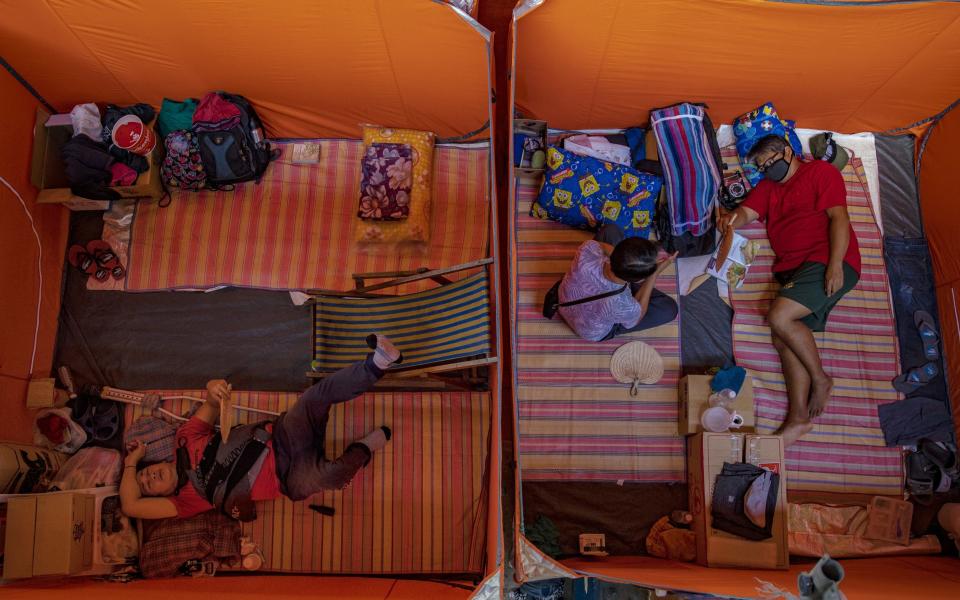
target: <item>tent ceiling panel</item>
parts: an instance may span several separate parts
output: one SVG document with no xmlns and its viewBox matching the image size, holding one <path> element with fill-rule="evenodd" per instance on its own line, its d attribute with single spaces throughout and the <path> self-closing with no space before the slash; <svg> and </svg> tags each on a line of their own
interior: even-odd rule
<svg viewBox="0 0 960 600">
<path fill-rule="evenodd" d="M 781 113 L 805 126 L 843 131 L 884 130 L 907 125 L 938 113 L 960 95 L 960 3 L 933 2 L 850 5 L 800 4 L 754 0 L 595 0 L 588 4 L 570 0 L 546 0 L 538 7 L 523 12 L 516 23 L 516 104 L 521 110 L 558 128 L 579 129 L 628 126 L 645 122 L 649 109 L 682 101 L 706 101 L 715 123 L 726 122 L 765 101 L 773 100 Z"/>
<path fill-rule="evenodd" d="M 318 2 L 293 0 L 278 5 L 256 1 L 182 0 L 146 3 L 124 1 L 54 0 L 19 2 L 0 0 L 4 18 L 0 24 L 0 54 L 50 102 L 63 111 L 85 100 L 124 103 L 142 101 L 157 105 L 163 97 L 180 99 L 219 89 L 245 94 L 262 110 L 261 115 L 272 127 L 271 134 L 285 137 L 358 136 L 358 125 L 365 122 L 435 131 L 441 137 L 462 135 L 482 127 L 488 121 L 490 92 L 489 33 L 445 4 L 419 0 L 357 0 L 349 2 Z"/>
</svg>

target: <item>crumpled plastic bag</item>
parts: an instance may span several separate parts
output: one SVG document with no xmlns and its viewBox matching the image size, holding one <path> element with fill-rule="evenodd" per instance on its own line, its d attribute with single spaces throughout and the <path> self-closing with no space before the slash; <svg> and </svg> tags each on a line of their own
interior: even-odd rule
<svg viewBox="0 0 960 600">
<path fill-rule="evenodd" d="M 675 527 L 668 516 L 663 516 L 652 527 L 646 539 L 646 547 L 648 554 L 662 558 L 687 562 L 692 562 L 696 557 L 696 540 L 694 532 L 689 529 Z"/>
<path fill-rule="evenodd" d="M 99 109 L 95 103 L 87 103 L 74 106 L 70 113 L 74 136 L 84 134 L 94 140 L 99 140 L 102 128 Z"/>
<path fill-rule="evenodd" d="M 65 408 L 49 408 L 39 410 L 33 423 L 34 439 L 34 444 L 41 447 L 48 448 L 64 453 L 71 454 L 78 451 L 87 441 L 87 436 L 82 427 L 72 420 L 72 411 Z"/>
<path fill-rule="evenodd" d="M 119 483 L 122 458 L 119 452 L 112 449 L 97 447 L 89 447 L 80 450 L 63 465 L 50 485 L 60 490 L 73 490 L 115 485 Z"/>
</svg>

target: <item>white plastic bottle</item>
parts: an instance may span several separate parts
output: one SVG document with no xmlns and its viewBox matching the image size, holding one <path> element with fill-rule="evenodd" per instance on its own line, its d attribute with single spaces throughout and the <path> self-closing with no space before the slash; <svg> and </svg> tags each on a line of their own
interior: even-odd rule
<svg viewBox="0 0 960 600">
<path fill-rule="evenodd" d="M 730 389 L 724 389 L 712 394 L 709 398 L 709 407 L 720 407 L 728 409 L 731 409 L 737 393 Z"/>
</svg>

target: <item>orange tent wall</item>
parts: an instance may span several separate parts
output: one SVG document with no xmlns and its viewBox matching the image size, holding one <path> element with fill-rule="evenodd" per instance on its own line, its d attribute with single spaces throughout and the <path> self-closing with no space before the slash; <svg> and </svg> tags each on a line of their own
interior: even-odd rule
<svg viewBox="0 0 960 600">
<path fill-rule="evenodd" d="M 38 294 L 37 246 L 29 221 L 16 196 L 5 186 L 0 183 L 0 256 L 5 257 L 0 262 L 0 412 L 0 439 L 28 442 L 32 439 L 32 412 L 25 408 L 27 386 L 30 377 Z M 6 70 L 0 70 L 0 156 L 0 175 L 19 192 L 31 214 L 42 245 L 42 269 L 43 281 L 39 336 L 33 373 L 44 378 L 50 371 L 60 303 L 61 279 L 68 223 L 68 212 L 58 206 L 35 204 L 36 192 L 29 177 L 33 130 L 37 102 Z"/>
<path fill-rule="evenodd" d="M 53 105 L 64 111 L 81 102 L 106 101 L 117 103 L 146 102 L 158 107 L 162 98 L 197 97 L 214 88 L 245 94 L 255 104 L 272 137 L 359 137 L 359 124 L 366 122 L 434 131 L 441 137 L 460 136 L 483 127 L 488 120 L 491 83 L 488 79 L 488 34 L 447 4 L 422 0 L 353 0 L 346 2 L 290 0 L 275 5 L 256 0 L 170 0 L 162 2 L 92 2 L 88 0 L 39 0 L 28 2 L 0 0 L 0 54 Z"/>
<path fill-rule="evenodd" d="M 960 199 L 957 172 L 960 161 L 960 109 L 955 108 L 932 126 L 921 160 L 919 187 L 921 205 L 925 229 L 932 257 L 947 374 L 955 424 L 960 430 Z"/>
<path fill-rule="evenodd" d="M 835 6 L 750 0 L 596 0 L 586 4 L 576 0 L 547 0 L 534 9 L 519 8 L 515 75 L 517 108 L 527 116 L 548 121 L 551 127 L 564 129 L 621 128 L 646 122 L 649 109 L 686 100 L 707 102 L 716 126 L 768 100 L 774 101 L 780 114 L 797 121 L 800 125 L 846 132 L 879 131 L 905 126 L 940 112 L 960 95 L 960 4 L 940 2 L 891 3 L 887 5 Z"/>
</svg>

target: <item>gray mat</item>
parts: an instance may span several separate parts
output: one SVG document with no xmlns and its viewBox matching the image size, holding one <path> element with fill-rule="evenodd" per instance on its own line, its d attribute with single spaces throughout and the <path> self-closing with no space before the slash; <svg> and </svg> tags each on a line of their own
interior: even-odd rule
<svg viewBox="0 0 960 600">
<path fill-rule="evenodd" d="M 732 322 L 733 311 L 717 294 L 717 279 L 711 278 L 688 295 L 680 297 L 680 318 L 681 366 L 683 374 L 700 373 L 711 367 L 721 367 L 733 362 Z"/>
<path fill-rule="evenodd" d="M 229 288 L 211 293 L 176 292 L 124 293 L 86 290 L 84 274 L 67 265 L 54 366 L 68 364 L 79 381 L 131 389 L 170 388 L 175 389 L 202 388 L 210 378 L 227 378 L 236 388 L 267 391 L 298 391 L 306 388 L 310 353 L 310 314 L 308 308 L 294 306 L 285 292 Z M 83 243 L 100 237 L 102 220 L 100 212 L 78 212 L 72 214 L 70 243 Z"/>
</svg>

